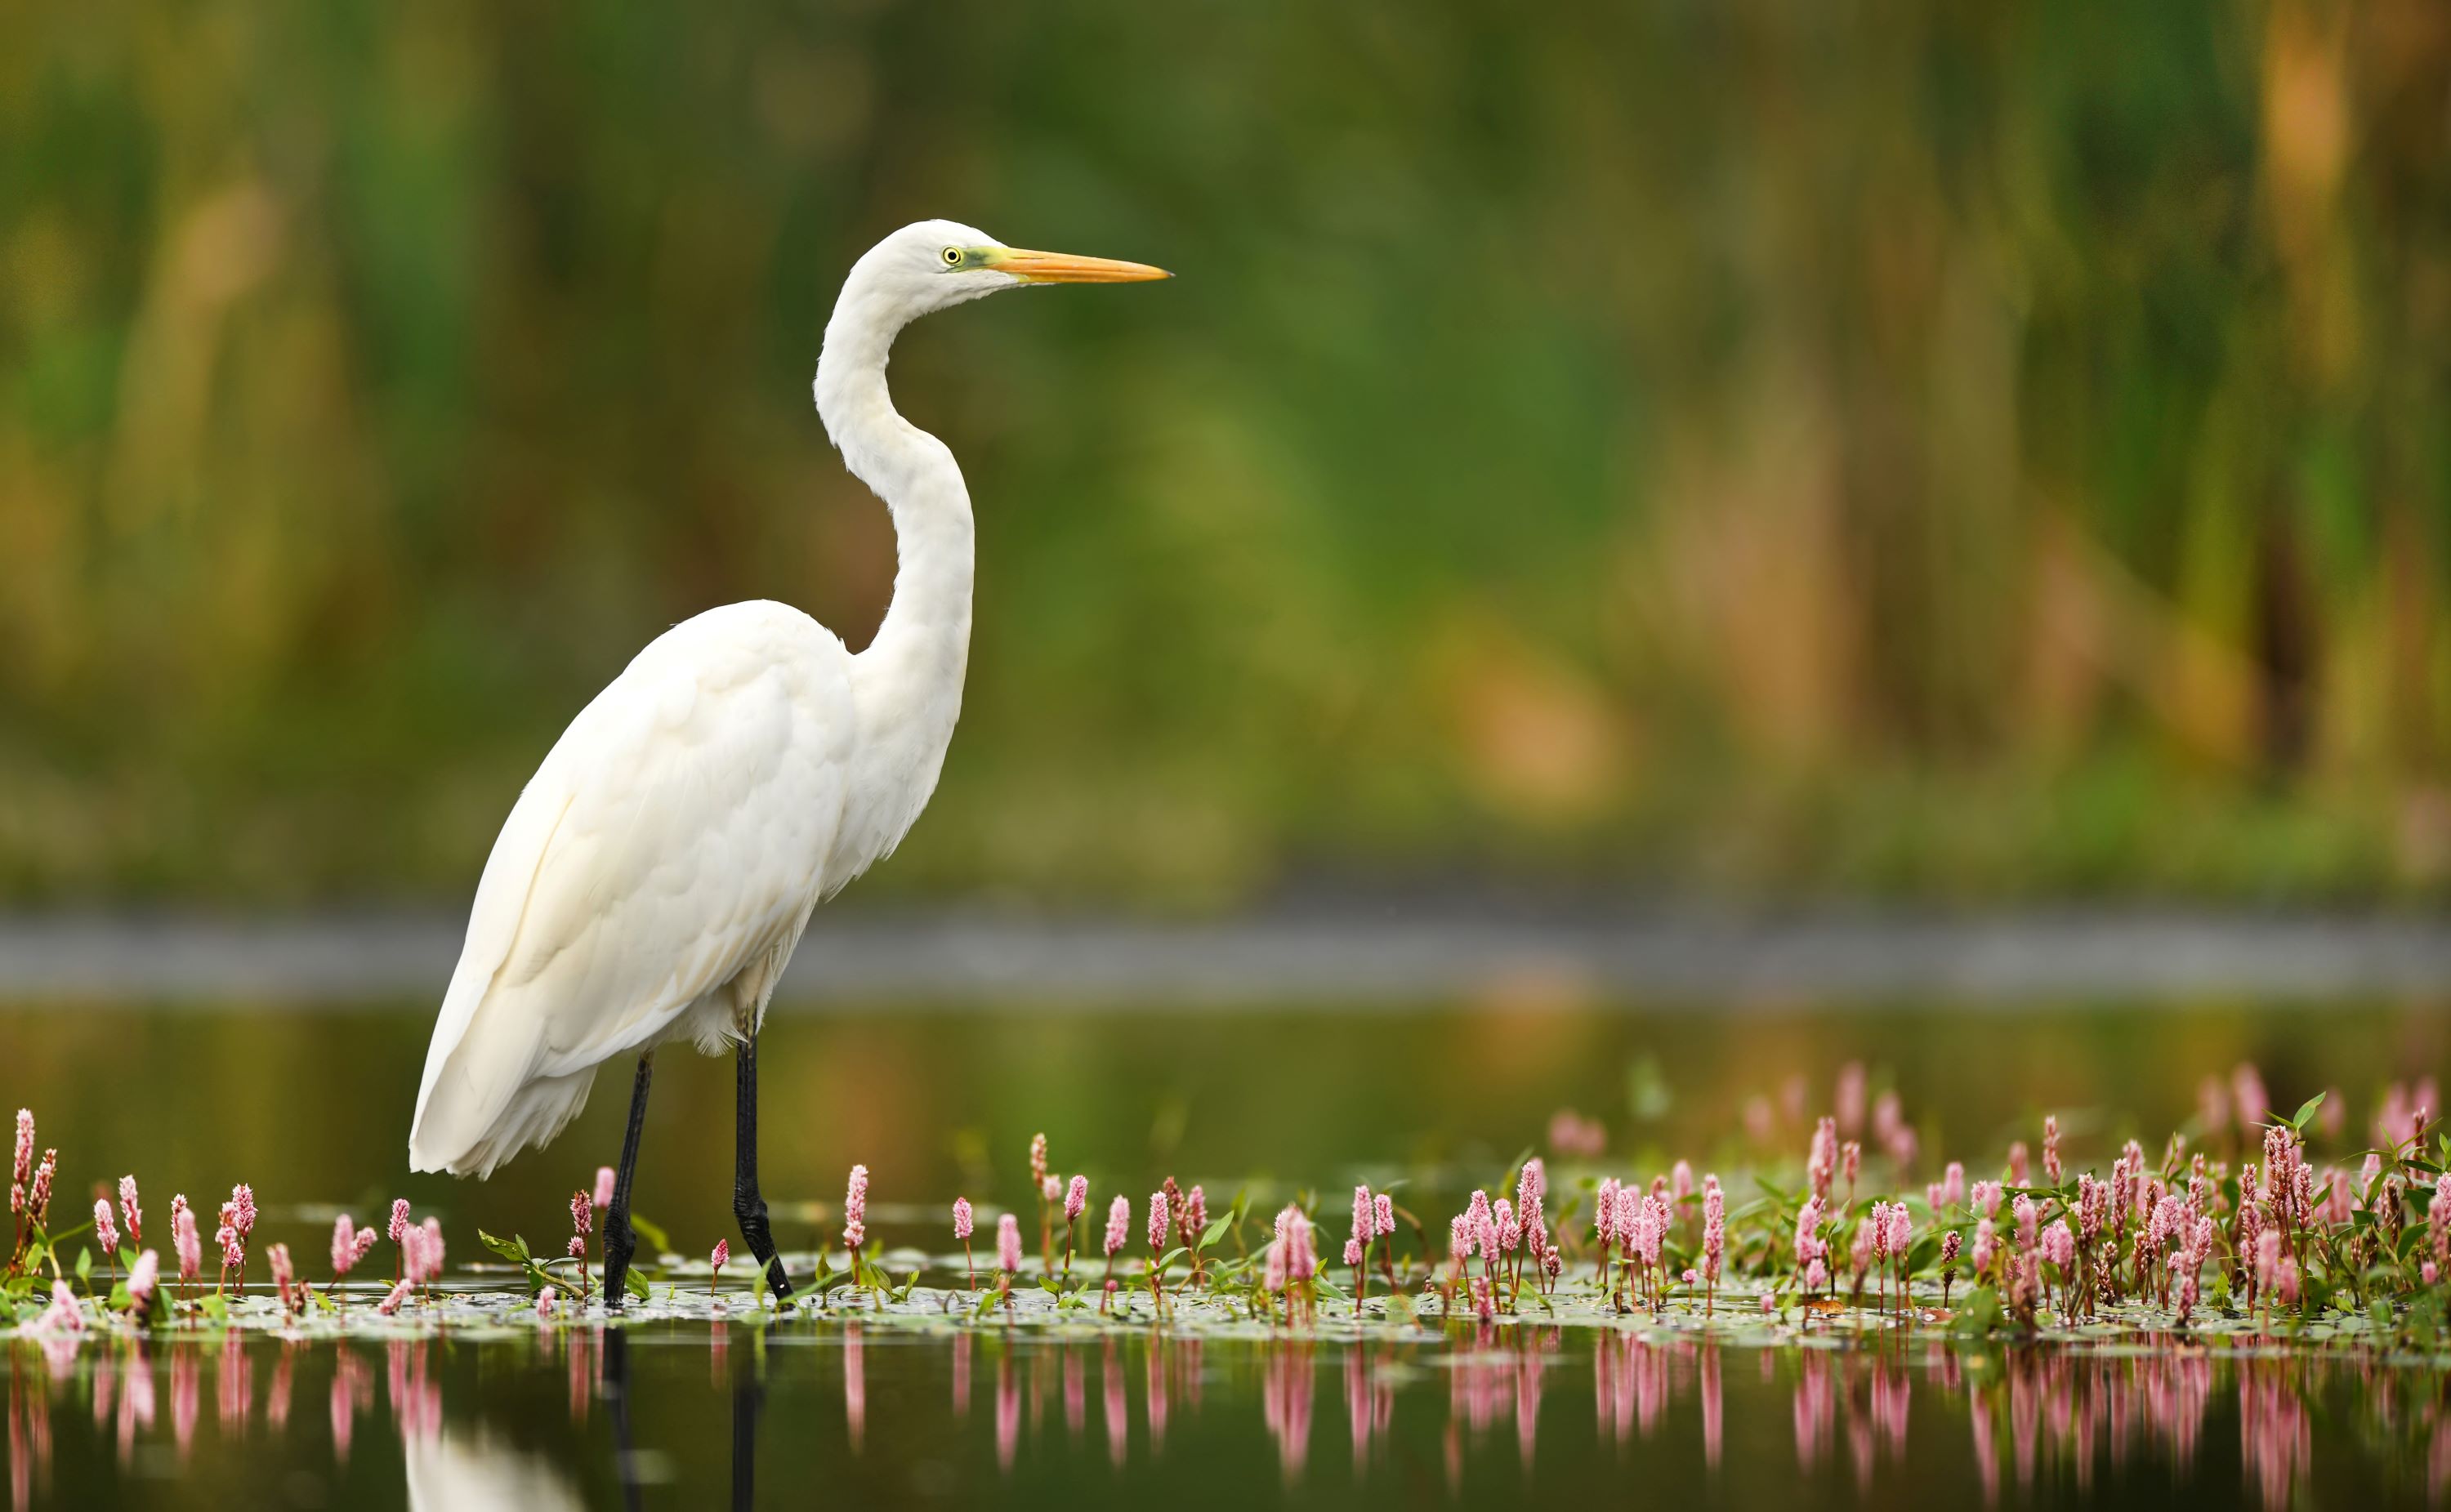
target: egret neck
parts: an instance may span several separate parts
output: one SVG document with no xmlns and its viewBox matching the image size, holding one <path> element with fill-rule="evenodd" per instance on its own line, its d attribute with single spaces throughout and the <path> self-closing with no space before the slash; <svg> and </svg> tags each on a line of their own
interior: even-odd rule
<svg viewBox="0 0 2451 1512">
<path fill-rule="evenodd" d="M 885 375 L 892 341 L 909 317 L 908 306 L 855 273 L 843 291 L 826 331 L 814 388 L 821 420 L 849 469 L 887 504 L 894 527 L 898 563 L 892 600 L 873 642 L 853 658 L 853 691 L 859 724 L 853 792 L 871 796 L 848 815 L 836 850 L 854 874 L 891 851 L 917 815 L 935 785 L 960 708 L 971 618 L 975 531 L 967 487 L 953 457 L 943 442 L 905 421 L 892 404 Z"/>
</svg>

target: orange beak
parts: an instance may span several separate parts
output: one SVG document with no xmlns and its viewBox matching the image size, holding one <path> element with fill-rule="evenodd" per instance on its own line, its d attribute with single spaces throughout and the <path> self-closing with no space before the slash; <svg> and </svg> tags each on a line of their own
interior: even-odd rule
<svg viewBox="0 0 2451 1512">
<path fill-rule="evenodd" d="M 1067 284 L 1110 284 L 1167 279 L 1173 275 L 1159 267 L 1130 262 L 1042 251 L 1006 248 L 991 254 L 988 265 L 1026 283 Z"/>
</svg>

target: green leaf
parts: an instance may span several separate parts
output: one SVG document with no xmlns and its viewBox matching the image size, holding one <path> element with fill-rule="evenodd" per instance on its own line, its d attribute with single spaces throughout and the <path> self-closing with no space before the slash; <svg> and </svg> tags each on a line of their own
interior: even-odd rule
<svg viewBox="0 0 2451 1512">
<path fill-rule="evenodd" d="M 625 1272 L 624 1288 L 627 1293 L 642 1302 L 649 1301 L 651 1296 L 648 1284 L 635 1267 Z"/>
<path fill-rule="evenodd" d="M 1157 1260 L 1156 1267 L 1160 1272 L 1164 1270 L 1187 1252 L 1184 1247 L 1178 1247 L 1167 1251 Z"/>
<path fill-rule="evenodd" d="M 74 1272 L 81 1283 L 88 1283 L 92 1267 L 92 1255 L 89 1249 L 80 1247 Z"/>
<path fill-rule="evenodd" d="M 1200 1238 L 1198 1247 L 1204 1250 L 1226 1233 L 1234 1221 L 1234 1213 L 1229 1211 L 1226 1215 L 1215 1219 L 1206 1227 Z"/>
<path fill-rule="evenodd" d="M 122 1270 L 131 1272 L 139 1256 L 130 1248 L 123 1245 L 118 1253 L 118 1257 Z"/>
<path fill-rule="evenodd" d="M 2319 1092 L 2304 1103 L 2290 1121 L 2292 1129 L 2302 1133 L 2311 1119 L 2326 1099 L 2327 1093 Z"/>
<path fill-rule="evenodd" d="M 649 1220 L 634 1212 L 628 1218 L 634 1232 L 658 1254 L 672 1252 L 669 1238 L 665 1229 Z"/>
<path fill-rule="evenodd" d="M 217 1322 L 225 1321 L 228 1315 L 227 1300 L 221 1293 L 215 1293 L 201 1299 L 200 1309 L 206 1318 Z"/>
<path fill-rule="evenodd" d="M 522 1236 L 515 1236 L 507 1241 L 479 1228 L 479 1238 L 481 1246 L 501 1258 L 523 1268 L 533 1268 L 534 1262 Z"/>
</svg>

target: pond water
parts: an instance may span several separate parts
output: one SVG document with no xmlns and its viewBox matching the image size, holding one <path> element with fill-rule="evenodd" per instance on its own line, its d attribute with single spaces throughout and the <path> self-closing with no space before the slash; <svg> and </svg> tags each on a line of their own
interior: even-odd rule
<svg viewBox="0 0 2451 1512">
<path fill-rule="evenodd" d="M 1678 1154 L 1729 1173 L 1801 1151 L 1791 1096 L 1817 1110 L 1849 1060 L 1899 1097 L 1928 1156 L 1988 1164 L 2055 1110 L 2076 1165 L 2100 1168 L 2131 1132 L 2152 1140 L 2191 1118 L 2201 1079 L 2255 1061 L 2278 1107 L 2336 1088 L 2350 1107 L 2349 1149 L 2383 1083 L 2444 1073 L 2447 1020 L 2427 1006 L 1989 1009 L 1820 1014 L 1797 1005 L 1575 1006 L 1523 997 L 1396 1011 L 777 1013 L 763 1039 L 766 1180 L 787 1249 L 811 1250 L 827 1232 L 853 1160 L 873 1171 L 873 1233 L 932 1257 L 912 1300 L 873 1316 L 837 1308 L 767 1323 L 740 1286 L 714 1311 L 701 1260 L 669 1268 L 629 1324 L 539 1323 L 500 1272 L 469 1270 L 479 1227 L 559 1245 L 569 1199 L 618 1140 L 620 1076 L 562 1139 L 480 1185 L 406 1176 L 402 1148 L 429 1019 L 419 1009 L 333 1013 L 26 1006 L 0 1011 L 0 1104 L 34 1107 L 73 1197 L 133 1170 L 154 1213 L 179 1189 L 206 1207 L 241 1179 L 264 1201 L 263 1238 L 319 1256 L 336 1210 L 375 1218 L 397 1194 L 440 1216 L 454 1247 L 450 1294 L 414 1322 L 373 1318 L 380 1286 L 351 1289 L 348 1321 L 284 1339 L 254 1298 L 230 1328 L 178 1328 L 63 1346 L 5 1341 L 10 1505 L 493 1506 L 799 1504 L 820 1497 L 899 1503 L 1252 1505 L 1518 1497 L 1852 1506 L 1925 1492 L 2009 1506 L 2202 1498 L 2261 1506 L 2426 1504 L 2451 1490 L 2451 1408 L 2439 1358 L 2265 1337 L 2244 1316 L 2183 1344 L 2118 1329 L 2040 1345 L 1955 1341 L 1942 1327 L 1618 1315 L 1593 1304 L 1486 1325 L 1434 1316 L 1275 1330 L 1220 1307 L 1119 1325 L 1027 1306 L 1016 1323 L 953 1321 L 945 1207 L 958 1191 L 982 1207 L 1026 1200 L 1029 1136 L 1047 1131 L 1057 1168 L 1138 1199 L 1170 1173 L 1265 1204 L 1365 1180 L 1441 1204 L 1500 1176 L 1567 1106 L 1607 1128 L 1604 1167 L 1647 1174 Z M 729 1236 L 730 1067 L 674 1051 L 659 1061 L 637 1200 L 687 1255 Z"/>
</svg>

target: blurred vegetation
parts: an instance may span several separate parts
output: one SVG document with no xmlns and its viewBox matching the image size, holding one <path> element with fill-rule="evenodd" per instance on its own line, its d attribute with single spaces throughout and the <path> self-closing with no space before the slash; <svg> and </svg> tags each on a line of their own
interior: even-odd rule
<svg viewBox="0 0 2451 1512">
<path fill-rule="evenodd" d="M 565 719 L 661 626 L 727 599 L 785 598 L 863 643 L 891 587 L 885 512 L 840 472 L 807 401 L 818 334 L 843 268 L 882 231 L 926 214 L 970 220 L 1010 241 L 1166 263 L 1176 284 L 990 302 L 915 329 L 894 368 L 901 403 L 962 457 L 981 511 L 981 601 L 969 707 L 935 810 L 865 895 L 982 893 L 1210 907 L 1308 876 L 1496 875 L 1717 893 L 2363 897 L 2440 893 L 2451 869 L 2451 11 L 2435 0 L 2014 4 L 1219 4 L 570 6 L 106 3 L 0 11 L 0 898 L 261 901 L 462 896 L 514 793 Z"/>
</svg>

